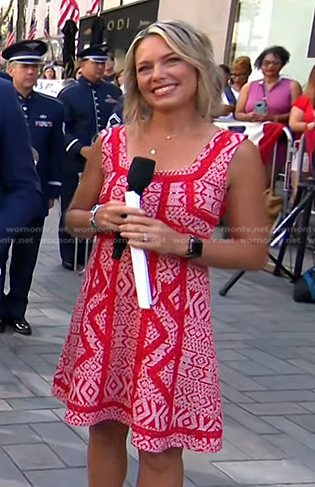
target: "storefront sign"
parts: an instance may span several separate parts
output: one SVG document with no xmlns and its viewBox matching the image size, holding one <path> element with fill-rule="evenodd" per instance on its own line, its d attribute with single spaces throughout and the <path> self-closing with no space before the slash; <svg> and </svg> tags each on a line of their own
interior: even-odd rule
<svg viewBox="0 0 315 487">
<path fill-rule="evenodd" d="M 137 32 L 144 29 L 157 20 L 159 3 L 159 0 L 146 0 L 132 5 L 128 5 L 107 11 L 103 12 L 100 16 L 104 23 L 104 35 L 103 41 L 108 43 L 111 50 L 119 49 L 125 51 L 129 46 Z M 79 50 L 90 45 L 93 23 L 96 16 L 87 16 L 80 19 L 79 36 Z"/>
</svg>

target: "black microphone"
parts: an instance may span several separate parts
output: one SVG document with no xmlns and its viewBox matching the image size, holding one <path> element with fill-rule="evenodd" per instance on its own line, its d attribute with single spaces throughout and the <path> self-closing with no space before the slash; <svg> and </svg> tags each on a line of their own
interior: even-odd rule
<svg viewBox="0 0 315 487">
<path fill-rule="evenodd" d="M 155 166 L 155 161 L 151 159 L 137 156 L 133 158 L 133 160 L 131 164 L 127 175 L 128 191 L 133 191 L 141 197 L 145 189 L 151 183 L 154 172 Z M 117 232 L 114 242 L 113 254 L 112 255 L 113 259 L 119 260 L 127 244 L 127 239 L 122 238 L 119 232 Z"/>
</svg>

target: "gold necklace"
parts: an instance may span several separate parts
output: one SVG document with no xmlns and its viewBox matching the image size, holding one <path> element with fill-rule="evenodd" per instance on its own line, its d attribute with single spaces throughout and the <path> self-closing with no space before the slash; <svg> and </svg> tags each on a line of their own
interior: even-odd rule
<svg viewBox="0 0 315 487">
<path fill-rule="evenodd" d="M 175 135 L 164 135 L 164 138 L 169 141 L 175 138 L 177 136 Z M 151 155 L 155 155 L 157 153 L 157 149 L 154 148 L 150 149 L 150 151 Z"/>
</svg>

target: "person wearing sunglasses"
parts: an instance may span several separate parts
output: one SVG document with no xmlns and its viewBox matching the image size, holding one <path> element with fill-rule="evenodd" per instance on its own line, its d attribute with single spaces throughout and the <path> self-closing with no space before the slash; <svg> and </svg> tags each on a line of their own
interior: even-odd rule
<svg viewBox="0 0 315 487">
<path fill-rule="evenodd" d="M 243 121 L 261 121 L 259 122 L 274 121 L 286 124 L 288 123 L 291 107 L 295 99 L 302 94 L 302 90 L 300 84 L 296 81 L 285 77 L 281 77 L 280 73 L 283 67 L 289 62 L 290 54 L 286 49 L 280 46 L 273 46 L 266 49 L 259 55 L 254 64 L 255 68 L 262 70 L 263 78 L 246 84 L 242 87 L 236 107 L 235 114 L 236 119 Z"/>
</svg>

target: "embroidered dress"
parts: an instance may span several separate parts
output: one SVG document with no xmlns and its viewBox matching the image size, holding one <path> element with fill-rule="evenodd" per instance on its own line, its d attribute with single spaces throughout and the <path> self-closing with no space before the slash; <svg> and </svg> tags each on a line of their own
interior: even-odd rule
<svg viewBox="0 0 315 487">
<path fill-rule="evenodd" d="M 72 425 L 89 426 L 104 420 L 116 420 L 132 427 L 132 444 L 140 449 L 157 453 L 173 446 L 214 453 L 221 448 L 222 436 L 221 401 L 217 362 L 211 325 L 209 269 L 188 259 L 148 252 L 147 256 L 154 305 L 148 310 L 140 310 L 137 301 L 130 251 L 126 248 L 120 261 L 112 259 L 114 234 L 99 234 L 91 256 L 54 379 L 53 393 L 67 404 L 65 419 Z M 150 185 L 143 194 L 142 207 L 150 217 L 160 219 L 179 232 L 209 239 L 218 222 L 226 194 L 226 172 L 232 157 L 245 136 L 224 130 L 217 132 L 191 166 L 182 169 L 156 172 Z M 102 204 L 114 199 L 123 201 L 127 186 L 126 178 L 130 163 L 126 156 L 125 126 L 118 126 L 102 133 L 102 142 L 104 181 L 100 197 Z"/>
</svg>

